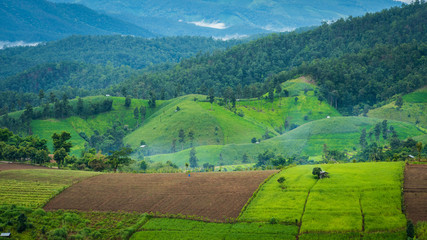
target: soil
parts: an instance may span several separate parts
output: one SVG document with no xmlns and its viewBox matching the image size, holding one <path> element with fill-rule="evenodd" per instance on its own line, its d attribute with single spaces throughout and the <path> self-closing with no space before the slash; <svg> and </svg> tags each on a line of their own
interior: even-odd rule
<svg viewBox="0 0 427 240">
<path fill-rule="evenodd" d="M 404 192 L 405 209 L 407 218 L 411 220 L 415 223 L 419 221 L 427 221 L 427 165 L 414 164 L 412 165 L 407 165 L 405 169 Z"/>
<path fill-rule="evenodd" d="M 183 173 L 169 174 L 105 174 L 87 179 L 68 188 L 49 202 L 44 208 L 46 210 L 71 209 L 85 211 L 110 211 L 149 212 L 167 214 L 178 214 L 200 216 L 213 221 L 224 221 L 228 218 L 237 218 L 242 208 L 263 181 L 277 171 L 248 171 L 250 172 L 195 173 L 187 174 Z"/>
<path fill-rule="evenodd" d="M 4 162 L 0 162 L 0 171 L 9 170 L 14 170 L 31 169 L 51 169 L 46 167 L 40 166 L 31 165 L 27 164 L 13 163 Z"/>
</svg>

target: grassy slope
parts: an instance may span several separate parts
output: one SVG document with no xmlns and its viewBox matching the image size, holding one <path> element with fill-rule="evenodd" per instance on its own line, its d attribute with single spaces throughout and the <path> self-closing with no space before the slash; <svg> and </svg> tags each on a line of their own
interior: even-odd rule
<svg viewBox="0 0 427 240">
<path fill-rule="evenodd" d="M 422 126 L 423 128 L 427 128 L 427 119 L 426 115 L 427 109 L 427 86 L 412 93 L 403 96 L 404 103 L 400 110 L 395 104 L 395 101 L 378 108 L 369 111 L 367 115 L 370 117 L 374 117 L 379 118 L 415 123 L 419 120 L 419 126 Z"/>
<path fill-rule="evenodd" d="M 338 232 L 344 232 L 348 231 L 359 232 L 364 228 L 365 232 L 388 231 L 396 231 L 404 229 L 406 225 L 406 220 L 401 209 L 401 182 L 403 175 L 403 162 L 396 163 L 368 163 L 321 165 L 322 169 L 330 173 L 330 178 L 317 181 L 310 172 L 314 166 L 299 166 L 282 171 L 262 186 L 258 194 L 239 218 L 242 221 L 265 222 L 274 217 L 279 221 L 291 224 L 302 220 L 301 233 Z M 286 178 L 284 190 L 276 180 L 282 176 Z M 364 216 L 363 222 L 361 208 Z"/>
<path fill-rule="evenodd" d="M 129 128 L 135 128 L 137 122 L 133 114 L 134 108 L 142 106 L 142 105 L 147 106 L 147 100 L 133 99 L 130 107 L 126 108 L 124 105 L 125 98 L 119 97 L 113 97 L 113 110 L 95 115 L 91 116 L 86 119 L 77 116 L 73 116 L 65 119 L 57 119 L 33 120 L 31 124 L 33 134 L 37 135 L 40 137 L 48 140 L 48 146 L 51 151 L 53 150 L 53 145 L 51 136 L 54 132 L 59 133 L 63 131 L 71 132 L 71 141 L 74 147 L 70 150 L 72 154 L 77 155 L 84 149 L 85 140 L 77 134 L 84 131 L 89 137 L 93 134 L 95 130 L 99 131 L 101 134 L 105 133 L 107 129 L 111 128 L 114 122 L 119 121 L 124 125 L 128 125 Z M 100 97 L 89 97 L 84 99 L 85 103 Z M 147 108 L 147 118 L 154 112 L 154 110 Z M 72 101 L 71 105 L 75 104 L 77 101 Z"/>
<path fill-rule="evenodd" d="M 298 155 L 307 155 L 316 159 L 322 154 L 323 144 L 327 144 L 328 148 L 331 149 L 352 152 L 354 147 L 359 150 L 359 139 L 362 129 L 366 128 L 368 132 L 374 129 L 375 124 L 382 121 L 381 119 L 368 118 L 364 117 L 336 117 L 328 119 L 323 119 L 307 123 L 291 131 L 287 132 L 282 135 L 263 141 L 258 144 L 246 143 L 248 144 L 230 144 L 222 146 L 205 146 L 196 148 L 196 155 L 199 159 L 199 165 L 206 162 L 217 165 L 221 163 L 228 165 L 241 163 L 243 154 L 249 155 L 249 161 L 254 162 L 257 160 L 257 155 L 267 150 L 273 151 L 277 154 L 281 153 L 285 156 Z M 424 133 L 419 130 L 413 125 L 408 123 L 393 121 L 388 121 L 388 125 L 394 127 L 402 140 L 412 136 L 417 136 L 422 137 Z M 150 160 L 157 162 L 170 160 L 181 166 L 189 160 L 189 150 L 172 154 L 150 156 Z M 381 137 L 378 143 L 385 144 L 385 142 Z"/>
</svg>

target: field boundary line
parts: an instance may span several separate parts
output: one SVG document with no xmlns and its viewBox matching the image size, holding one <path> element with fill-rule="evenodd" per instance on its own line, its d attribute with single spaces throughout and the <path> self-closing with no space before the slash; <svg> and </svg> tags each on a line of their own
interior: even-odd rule
<svg viewBox="0 0 427 240">
<path fill-rule="evenodd" d="M 238 220 L 246 210 L 249 205 L 255 197 L 256 197 L 263 185 L 276 175 L 281 172 L 289 168 L 284 168 L 286 169 L 282 169 L 282 170 L 272 174 L 268 177 L 260 184 L 256 190 L 243 207 L 238 216 L 236 219 Z"/>
<path fill-rule="evenodd" d="M 360 239 L 362 240 L 364 238 L 365 228 L 365 218 L 362 206 L 361 197 L 362 199 L 362 194 L 360 194 L 359 199 L 359 203 L 362 219 L 362 230 L 360 234 Z"/>
<path fill-rule="evenodd" d="M 308 191 L 308 192 L 304 205 L 301 217 L 299 222 L 298 223 L 298 232 L 296 236 L 296 240 L 299 240 L 299 235 L 300 237 L 301 233 L 302 220 L 305 213 L 306 207 L 311 190 L 312 190 L 319 180 L 318 178 L 315 183 L 312 185 Z"/>
</svg>

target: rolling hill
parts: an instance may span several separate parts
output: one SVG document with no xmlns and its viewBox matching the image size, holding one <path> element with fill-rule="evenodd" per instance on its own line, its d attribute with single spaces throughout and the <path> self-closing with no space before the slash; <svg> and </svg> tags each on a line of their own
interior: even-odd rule
<svg viewBox="0 0 427 240">
<path fill-rule="evenodd" d="M 149 37 L 153 37 L 156 35 L 149 31 L 130 23 L 102 14 L 100 14 L 82 5 L 76 4 L 72 4 L 54 3 L 43 0 L 15 0 L 11 1 L 0 1 L 0 21 L 2 24 L 0 30 L 0 39 L 10 41 L 19 41 L 36 42 L 54 40 L 77 34 L 82 35 L 109 35 L 113 34 L 134 35 Z"/>
<path fill-rule="evenodd" d="M 368 12 L 380 11 L 385 8 L 399 5 L 399 3 L 391 0 L 371 1 L 349 1 L 345 2 L 325 0 L 315 2 L 311 1 L 285 1 L 281 0 L 267 1 L 257 1 L 249 0 L 229 1 L 211 0 L 187 1 L 183 0 L 175 1 L 160 1 L 146 0 L 137 2 L 126 0 L 115 1 L 97 0 L 53 0 L 57 2 L 80 3 L 100 12 L 105 13 L 135 24 L 154 32 L 165 35 L 192 35 L 213 36 L 225 38 L 236 37 L 261 33 L 289 31 L 299 27 L 316 25 L 320 25 L 322 21 L 329 21 L 348 16 L 358 16 Z"/>
</svg>

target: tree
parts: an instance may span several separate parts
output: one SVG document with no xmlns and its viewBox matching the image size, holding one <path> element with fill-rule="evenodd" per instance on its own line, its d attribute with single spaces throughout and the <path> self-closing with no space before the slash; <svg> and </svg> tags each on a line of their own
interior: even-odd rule
<svg viewBox="0 0 427 240">
<path fill-rule="evenodd" d="M 279 99 L 280 99 L 279 105 L 281 105 L 281 101 L 282 95 L 281 97 L 282 89 L 281 84 L 279 83 L 277 84 L 275 89 L 277 94 L 279 95 Z"/>
<path fill-rule="evenodd" d="M 142 160 L 139 165 L 141 170 L 145 171 L 146 170 L 148 166 L 146 162 L 143 160 Z"/>
<path fill-rule="evenodd" d="M 322 170 L 320 167 L 315 167 L 314 169 L 313 167 L 312 174 L 318 177 L 319 179 L 320 173 Z"/>
<path fill-rule="evenodd" d="M 67 140 L 71 139 L 71 134 L 67 132 L 64 131 L 60 134 L 55 133 L 52 135 L 54 150 L 54 152 L 62 148 L 68 153 L 69 153 L 72 146 L 72 143 L 69 141 Z"/>
<path fill-rule="evenodd" d="M 242 157 L 242 163 L 247 163 L 248 161 L 248 156 L 245 152 Z"/>
<path fill-rule="evenodd" d="M 179 132 L 178 136 L 179 138 L 179 142 L 181 143 L 182 149 L 183 151 L 183 145 L 185 142 L 185 133 L 183 129 L 180 129 Z"/>
<path fill-rule="evenodd" d="M 296 105 L 299 99 L 297 96 L 294 98 L 295 103 Z"/>
<path fill-rule="evenodd" d="M 281 184 L 284 182 L 285 182 L 286 178 L 285 180 L 285 177 L 281 176 L 283 177 L 281 177 L 276 181 Z"/>
<path fill-rule="evenodd" d="M 388 137 L 388 131 L 387 120 L 383 120 L 382 125 L 382 132 L 383 138 L 385 141 Z"/>
<path fill-rule="evenodd" d="M 403 98 L 400 96 L 399 95 L 395 103 L 395 104 L 398 108 L 399 110 L 403 105 Z"/>
<path fill-rule="evenodd" d="M 77 108 L 76 108 L 78 116 L 79 115 L 83 115 L 84 113 L 84 106 L 83 99 L 81 98 L 79 98 L 77 104 Z"/>
<path fill-rule="evenodd" d="M 257 141 L 256 137 L 254 137 L 251 139 L 251 143 L 256 143 Z"/>
<path fill-rule="evenodd" d="M 155 108 L 156 106 L 156 97 L 154 92 L 152 91 L 150 91 L 150 98 L 148 104 L 150 108 Z"/>
<path fill-rule="evenodd" d="M 270 88 L 268 95 L 268 99 L 269 97 L 270 102 L 274 102 L 274 88 Z"/>
<path fill-rule="evenodd" d="M 139 119 L 139 112 L 138 107 L 135 107 L 134 112 L 134 117 L 137 121 L 137 124 L 136 127 L 140 126 L 139 125 L 139 121 L 138 123 Z"/>
<path fill-rule="evenodd" d="M 381 123 L 377 123 L 375 126 L 374 130 L 374 134 L 377 142 L 378 140 L 379 142 L 379 138 L 381 133 Z"/>
<path fill-rule="evenodd" d="M 172 141 L 171 150 L 172 153 L 176 152 L 176 141 L 175 137 Z"/>
<path fill-rule="evenodd" d="M 44 89 L 40 89 L 38 96 L 39 96 L 40 104 L 42 104 L 42 101 L 45 96 L 45 94 L 43 90 Z"/>
<path fill-rule="evenodd" d="M 367 143 L 366 138 L 366 129 L 362 129 L 362 131 L 359 142 L 361 146 L 362 149 L 366 147 Z"/>
<path fill-rule="evenodd" d="M 198 158 L 196 156 L 196 149 L 193 147 L 190 151 L 189 155 L 190 155 L 189 159 L 190 165 L 190 167 L 198 167 Z"/>
<path fill-rule="evenodd" d="M 214 93 L 214 89 L 212 88 L 209 89 L 209 94 L 208 98 L 210 103 L 211 103 L 211 112 L 212 110 L 212 106 L 215 99 Z"/>
<path fill-rule="evenodd" d="M 129 95 L 127 96 L 126 97 L 124 105 L 126 107 L 130 107 L 131 103 L 131 98 Z"/>
<path fill-rule="evenodd" d="M 59 169 L 62 165 L 63 165 L 65 157 L 69 156 L 68 155 L 65 149 L 61 147 L 62 148 L 57 149 L 54 153 L 54 159 L 56 162 L 58 166 Z"/>
<path fill-rule="evenodd" d="M 416 148 L 418 152 L 418 161 L 422 160 L 421 159 L 421 153 L 423 149 L 423 145 L 422 142 L 417 142 L 416 147 Z"/>
<path fill-rule="evenodd" d="M 193 147 L 194 135 L 194 134 L 193 130 L 190 130 L 188 134 L 188 139 L 189 137 L 190 143 L 191 145 L 189 146 Z"/>
<path fill-rule="evenodd" d="M 141 120 L 141 124 L 143 124 L 144 119 L 145 121 L 146 112 L 146 108 L 145 106 L 141 106 L 139 112 L 140 112 Z"/>
<path fill-rule="evenodd" d="M 128 156 L 132 153 L 132 149 L 127 147 L 124 147 L 117 151 L 110 151 L 110 155 L 107 158 L 107 162 L 113 169 L 114 172 L 116 172 L 119 167 L 129 165 L 132 161 L 132 159 Z"/>
<path fill-rule="evenodd" d="M 57 99 L 56 98 L 55 94 L 52 92 L 50 92 L 49 99 L 50 103 L 52 103 L 56 102 Z"/>
</svg>

